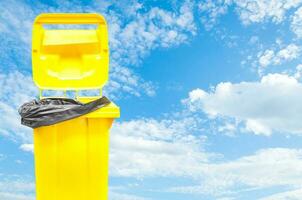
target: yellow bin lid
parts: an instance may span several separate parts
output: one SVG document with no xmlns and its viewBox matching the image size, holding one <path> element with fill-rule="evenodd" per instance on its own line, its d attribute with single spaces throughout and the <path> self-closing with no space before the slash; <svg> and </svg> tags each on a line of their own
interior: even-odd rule
<svg viewBox="0 0 302 200">
<path fill-rule="evenodd" d="M 51 14 L 40 14 L 35 20 L 33 27 L 32 54 L 32 60 L 33 78 L 36 85 L 42 90 L 76 90 L 101 89 L 108 80 L 109 66 L 108 34 L 106 21 L 100 14 L 79 14 L 73 13 L 65 14 L 53 13 Z M 95 29 L 47 29 L 42 26 L 50 24 L 88 24 L 97 25 Z"/>
</svg>

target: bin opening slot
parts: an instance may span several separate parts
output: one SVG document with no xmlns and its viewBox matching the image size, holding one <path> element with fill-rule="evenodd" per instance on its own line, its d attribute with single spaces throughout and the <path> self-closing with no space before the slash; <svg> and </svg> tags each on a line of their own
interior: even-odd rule
<svg viewBox="0 0 302 200">
<path fill-rule="evenodd" d="M 63 45 L 90 44 L 97 44 L 99 43 L 99 39 L 97 36 L 97 32 L 94 30 L 46 30 L 44 33 L 43 41 L 42 45 L 45 46 L 58 46 Z"/>
</svg>

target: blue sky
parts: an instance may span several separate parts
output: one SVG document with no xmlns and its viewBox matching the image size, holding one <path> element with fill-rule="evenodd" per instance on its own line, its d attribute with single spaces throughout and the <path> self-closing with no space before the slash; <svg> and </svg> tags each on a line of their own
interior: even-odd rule
<svg viewBox="0 0 302 200">
<path fill-rule="evenodd" d="M 31 73 L 31 28 L 34 18 L 39 14 L 45 12 L 94 12 L 103 14 L 108 21 L 110 44 L 110 79 L 103 92 L 121 107 L 122 115 L 113 125 L 111 133 L 110 166 L 110 200 L 184 200 L 216 199 L 220 200 L 243 199 L 279 200 L 302 199 L 302 122 L 302 65 L 300 57 L 302 52 L 302 0 L 243 0 L 193 1 L 189 0 L 169 1 L 135 1 L 38 1 L 28 0 L 12 1 L 0 1 L 0 113 L 0 200 L 35 200 L 34 171 L 32 145 L 32 130 L 21 125 L 16 109 L 23 103 L 37 97 L 38 90 L 32 82 Z"/>
</svg>

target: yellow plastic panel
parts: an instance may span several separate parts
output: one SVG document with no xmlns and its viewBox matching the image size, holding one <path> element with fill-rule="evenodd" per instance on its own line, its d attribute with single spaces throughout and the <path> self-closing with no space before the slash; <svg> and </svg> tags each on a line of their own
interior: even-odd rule
<svg viewBox="0 0 302 200">
<path fill-rule="evenodd" d="M 108 31 L 105 19 L 101 15 L 95 14 L 42 14 L 35 19 L 33 30 L 32 57 L 33 73 L 33 80 L 40 89 L 59 90 L 70 90 L 91 89 L 102 88 L 108 79 L 109 69 Z M 44 24 L 97 24 L 97 29 L 71 29 L 43 29 Z"/>
<path fill-rule="evenodd" d="M 34 129 L 35 172 L 36 176 L 36 184 L 37 200 L 108 200 L 108 168 L 109 146 L 109 132 L 113 119 L 111 118 L 97 118 L 81 117 L 54 125 L 41 127 Z"/>
</svg>

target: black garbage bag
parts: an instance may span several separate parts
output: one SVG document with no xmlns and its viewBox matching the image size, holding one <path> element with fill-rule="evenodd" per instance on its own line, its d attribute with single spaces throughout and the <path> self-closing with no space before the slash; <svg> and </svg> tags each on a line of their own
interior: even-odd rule
<svg viewBox="0 0 302 200">
<path fill-rule="evenodd" d="M 110 103 L 110 99 L 103 97 L 93 101 L 85 104 L 80 102 L 73 99 L 63 98 L 48 98 L 40 100 L 34 100 L 24 104 L 20 107 L 18 111 L 21 116 L 21 124 L 33 128 L 44 126 L 51 125 L 78 117 L 96 110 Z"/>
</svg>

